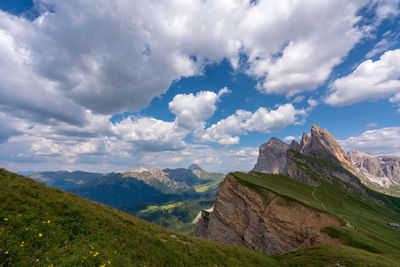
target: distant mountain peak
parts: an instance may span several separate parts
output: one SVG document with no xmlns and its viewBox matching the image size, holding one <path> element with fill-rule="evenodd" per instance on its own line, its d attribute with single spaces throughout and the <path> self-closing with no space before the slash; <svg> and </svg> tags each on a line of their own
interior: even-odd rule
<svg viewBox="0 0 400 267">
<path fill-rule="evenodd" d="M 191 164 L 188 168 L 190 171 L 199 170 L 204 170 L 197 164 Z"/>
</svg>

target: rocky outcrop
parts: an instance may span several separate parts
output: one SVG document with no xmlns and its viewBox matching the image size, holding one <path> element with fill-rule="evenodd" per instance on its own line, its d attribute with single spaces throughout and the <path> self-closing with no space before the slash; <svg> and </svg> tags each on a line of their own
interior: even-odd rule
<svg viewBox="0 0 400 267">
<path fill-rule="evenodd" d="M 364 183 L 374 183 L 386 188 L 396 187 L 400 187 L 400 157 L 392 156 L 375 156 L 367 153 L 351 150 L 347 153 L 352 164 L 356 167 L 359 172 Z"/>
<path fill-rule="evenodd" d="M 301 153 L 307 156 L 311 156 L 315 158 L 323 160 L 327 160 L 337 164 L 345 168 L 351 172 L 355 172 L 346 154 L 343 150 L 340 145 L 335 138 L 331 135 L 327 129 L 323 129 L 318 126 L 314 124 L 311 128 L 311 137 L 303 137 L 302 144 L 302 149 Z"/>
<path fill-rule="evenodd" d="M 259 149 L 259 155 L 256 163 L 252 171 L 269 173 L 276 174 L 280 173 L 282 174 L 286 174 L 286 165 L 287 161 L 286 156 L 286 152 L 289 148 L 289 145 L 285 143 L 278 138 L 272 137 L 268 142 L 261 145 Z"/>
<path fill-rule="evenodd" d="M 340 221 L 335 217 L 326 213 L 305 206 L 293 201 L 288 200 L 274 193 L 265 190 L 262 195 L 239 183 L 233 175 L 229 174 L 221 184 L 216 199 L 213 212 L 203 211 L 200 219 L 196 226 L 194 236 L 204 239 L 230 245 L 234 245 L 246 247 L 252 249 L 265 251 L 272 254 L 278 254 L 310 245 L 324 243 L 336 243 L 336 240 L 321 232 L 320 229 L 326 226 L 333 225 L 337 226 L 341 225 Z"/>
<path fill-rule="evenodd" d="M 275 174 L 279 173 L 287 175 L 292 178 L 308 184 L 312 186 L 316 186 L 320 183 L 304 170 L 304 166 L 309 171 L 320 174 L 319 176 L 329 181 L 335 177 L 358 188 L 361 188 L 358 171 L 352 165 L 348 157 L 335 138 L 331 135 L 327 129 L 323 129 L 315 124 L 311 126 L 311 135 L 303 134 L 300 144 L 294 140 L 289 145 L 276 138 L 271 138 L 269 142 L 260 146 L 260 153 L 256 164 L 252 171 L 270 173 Z M 316 159 L 310 162 L 310 158 Z"/>
</svg>

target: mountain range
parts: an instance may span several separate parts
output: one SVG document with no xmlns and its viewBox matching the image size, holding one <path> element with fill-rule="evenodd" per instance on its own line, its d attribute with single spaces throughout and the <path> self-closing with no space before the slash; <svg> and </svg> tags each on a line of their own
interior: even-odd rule
<svg viewBox="0 0 400 267">
<path fill-rule="evenodd" d="M 131 171 L 103 174 L 78 171 L 68 172 L 70 171 L 43 172 L 30 175 L 31 178 L 49 185 L 78 195 L 93 201 L 111 206 L 144 219 L 172 229 L 190 234 L 194 229 L 192 222 L 201 210 L 212 206 L 219 182 L 224 178 L 224 174 L 209 172 L 194 164 L 186 168 L 167 169 L 154 168 L 139 168 Z"/>
</svg>

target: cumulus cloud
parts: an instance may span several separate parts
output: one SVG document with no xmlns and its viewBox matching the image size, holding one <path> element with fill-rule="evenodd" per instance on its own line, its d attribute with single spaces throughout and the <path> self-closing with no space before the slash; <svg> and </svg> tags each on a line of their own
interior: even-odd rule
<svg viewBox="0 0 400 267">
<path fill-rule="evenodd" d="M 331 91 L 324 101 L 327 103 L 336 106 L 343 106 L 352 104 L 367 100 L 370 101 L 387 98 L 400 91 L 400 49 L 386 51 L 377 61 L 367 60 L 362 63 L 350 74 L 336 80 L 330 85 Z M 391 98 L 391 102 L 396 102 L 396 96 Z"/>
<path fill-rule="evenodd" d="M 312 108 L 311 106 L 306 109 L 296 109 L 291 103 L 279 106 L 276 110 L 271 110 L 261 107 L 253 113 L 248 111 L 239 110 L 234 114 L 212 125 L 206 129 L 197 129 L 194 133 L 194 139 L 199 142 L 217 142 L 222 145 L 238 144 L 240 140 L 239 136 L 233 136 L 236 135 L 241 135 L 246 134 L 249 132 L 254 132 L 269 133 L 281 130 L 292 124 L 301 123 L 301 119 L 305 117 Z M 313 101 L 311 105 L 315 105 Z"/>
<path fill-rule="evenodd" d="M 171 83 L 185 77 L 201 75 L 206 66 L 227 59 L 235 70 L 243 71 L 257 79 L 260 92 L 290 95 L 312 90 L 326 80 L 332 70 L 366 33 L 357 24 L 360 18 L 357 12 L 371 1 L 346 2 L 333 0 L 317 1 L 306 0 L 301 2 L 264 0 L 257 1 L 235 0 L 209 1 L 122 1 L 101 0 L 95 5 L 89 0 L 38 0 L 34 2 L 41 12 L 33 21 L 0 11 L 0 61 L 8 64 L 0 64 L 0 115 L 0 121 L 5 122 L 0 135 L 0 158 L 24 161 L 45 159 L 56 166 L 68 163 L 86 167 L 96 163 L 107 169 L 114 164 L 130 164 L 143 158 L 162 160 L 166 154 L 177 162 L 183 163 L 176 153 L 192 153 L 194 159 L 199 148 L 192 148 L 183 141 L 192 131 L 194 141 L 233 144 L 240 142 L 239 135 L 255 131 L 266 133 L 279 130 L 291 124 L 301 123 L 307 115 L 318 103 L 312 99 L 308 99 L 309 108 L 297 109 L 291 104 L 282 105 L 273 110 L 262 107 L 254 112 L 240 110 L 208 128 L 204 128 L 206 120 L 212 117 L 223 94 L 230 92 L 226 87 L 218 92 L 203 92 L 177 95 L 168 106 L 177 119 L 169 122 L 149 117 L 131 116 L 113 124 L 109 119 L 116 113 L 129 111 L 134 112 L 148 106 L 152 99 L 166 92 Z M 375 13 L 379 20 L 396 15 L 398 9 L 394 1 L 373 1 L 376 5 Z M 215 165 L 223 159 L 207 148 L 202 151 L 202 162 Z M 228 154 L 250 155 L 246 152 L 223 150 Z M 399 96 L 392 93 L 390 101 L 397 103 Z M 294 98 L 293 103 L 301 102 L 304 98 Z M 251 157 L 241 156 L 244 161 Z"/>
<path fill-rule="evenodd" d="M 378 155 L 381 154 L 391 154 L 400 156 L 400 127 L 390 127 L 373 130 L 369 130 L 358 136 L 351 137 L 345 140 L 339 141 L 345 150 L 353 149 Z"/>
<path fill-rule="evenodd" d="M 185 129 L 180 128 L 173 122 L 167 122 L 160 120 L 145 117 L 134 119 L 128 117 L 115 125 L 116 133 L 126 141 L 132 143 L 141 150 L 151 151 L 155 151 L 178 150 L 183 148 L 185 144 L 183 139 L 189 132 Z"/>
<path fill-rule="evenodd" d="M 218 94 L 210 91 L 203 91 L 199 92 L 195 95 L 191 94 L 177 94 L 169 104 L 169 108 L 172 113 L 176 115 L 176 122 L 178 126 L 183 128 L 190 129 L 194 129 L 203 126 L 206 119 L 208 119 L 213 115 L 217 108 L 216 104 L 222 95 L 231 92 L 225 87 L 219 91 Z"/>
<path fill-rule="evenodd" d="M 326 79 L 331 71 L 363 36 L 356 24 L 359 20 L 356 12 L 368 2 L 362 1 L 351 3 L 333 0 L 317 1 L 304 0 L 300 2 L 264 0 L 253 2 L 241 0 L 170 2 L 146 1 L 118 1 L 102 0 L 95 6 L 88 0 L 57 1 L 53 0 L 39 0 L 34 2 L 41 10 L 40 16 L 32 21 L 0 11 L 1 42 L 0 55 L 7 64 L 2 70 L 2 93 L 3 105 L 19 110 L 20 116 L 47 120 L 51 119 L 65 121 L 75 124 L 83 123 L 80 119 L 87 108 L 94 113 L 111 114 L 127 111 L 137 111 L 148 105 L 153 98 L 165 92 L 172 82 L 181 78 L 201 74 L 206 65 L 228 59 L 234 68 L 242 67 L 239 60 L 241 54 L 247 55 L 247 60 L 244 69 L 259 80 L 260 91 L 290 95 L 314 89 Z M 380 18 L 394 15 L 394 4 L 378 1 L 377 13 Z M 22 77 L 16 77 L 15 73 L 20 73 Z"/>
<path fill-rule="evenodd" d="M 327 79 L 333 67 L 341 62 L 343 58 L 360 39 L 363 35 L 355 25 L 360 18 L 356 15 L 360 3 L 353 3 L 338 1 L 304 1 L 300 2 L 280 1 L 259 1 L 258 5 L 254 6 L 248 13 L 241 27 L 244 36 L 243 40 L 246 51 L 248 51 L 250 67 L 248 72 L 259 79 L 259 88 L 262 92 L 269 93 L 285 94 L 290 96 L 300 92 L 313 90 Z"/>
</svg>

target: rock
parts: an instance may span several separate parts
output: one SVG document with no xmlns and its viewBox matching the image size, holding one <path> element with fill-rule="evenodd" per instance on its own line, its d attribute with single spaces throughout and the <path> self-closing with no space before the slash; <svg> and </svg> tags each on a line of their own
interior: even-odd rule
<svg viewBox="0 0 400 267">
<path fill-rule="evenodd" d="M 292 150 L 299 152 L 300 152 L 302 151 L 302 147 L 296 140 L 292 140 L 291 145 L 290 143 L 289 149 Z"/>
<path fill-rule="evenodd" d="M 348 156 L 352 164 L 356 167 L 359 172 L 364 183 L 374 183 L 386 188 L 400 187 L 400 157 L 392 156 L 376 156 L 366 153 L 358 151 L 351 150 L 348 152 Z"/>
<path fill-rule="evenodd" d="M 301 153 L 305 155 L 314 157 L 318 159 L 327 160 L 333 162 L 342 166 L 350 171 L 353 171 L 351 164 L 347 156 L 335 138 L 331 135 L 327 129 L 323 129 L 318 126 L 313 124 L 311 128 L 311 138 L 304 134 L 301 142 L 302 148 Z"/>
<path fill-rule="evenodd" d="M 276 174 L 280 173 L 282 174 L 286 174 L 286 162 L 287 164 L 286 156 L 286 152 L 289 148 L 289 145 L 285 143 L 278 138 L 272 137 L 268 142 L 261 145 L 259 149 L 259 155 L 256 163 L 252 171 L 269 173 Z"/>
<path fill-rule="evenodd" d="M 272 192 L 265 190 L 266 199 L 258 193 L 239 183 L 233 175 L 228 174 L 225 179 L 221 184 L 217 196 L 213 212 L 203 212 L 199 221 L 196 225 L 194 236 L 204 239 L 230 245 L 241 246 L 252 249 L 265 251 L 272 254 L 279 254 L 310 245 L 325 243 L 335 243 L 338 241 L 319 231 L 322 228 L 330 225 L 341 226 L 339 219 L 329 214 L 312 209 L 293 201 L 289 201 L 278 195 Z"/>
</svg>

